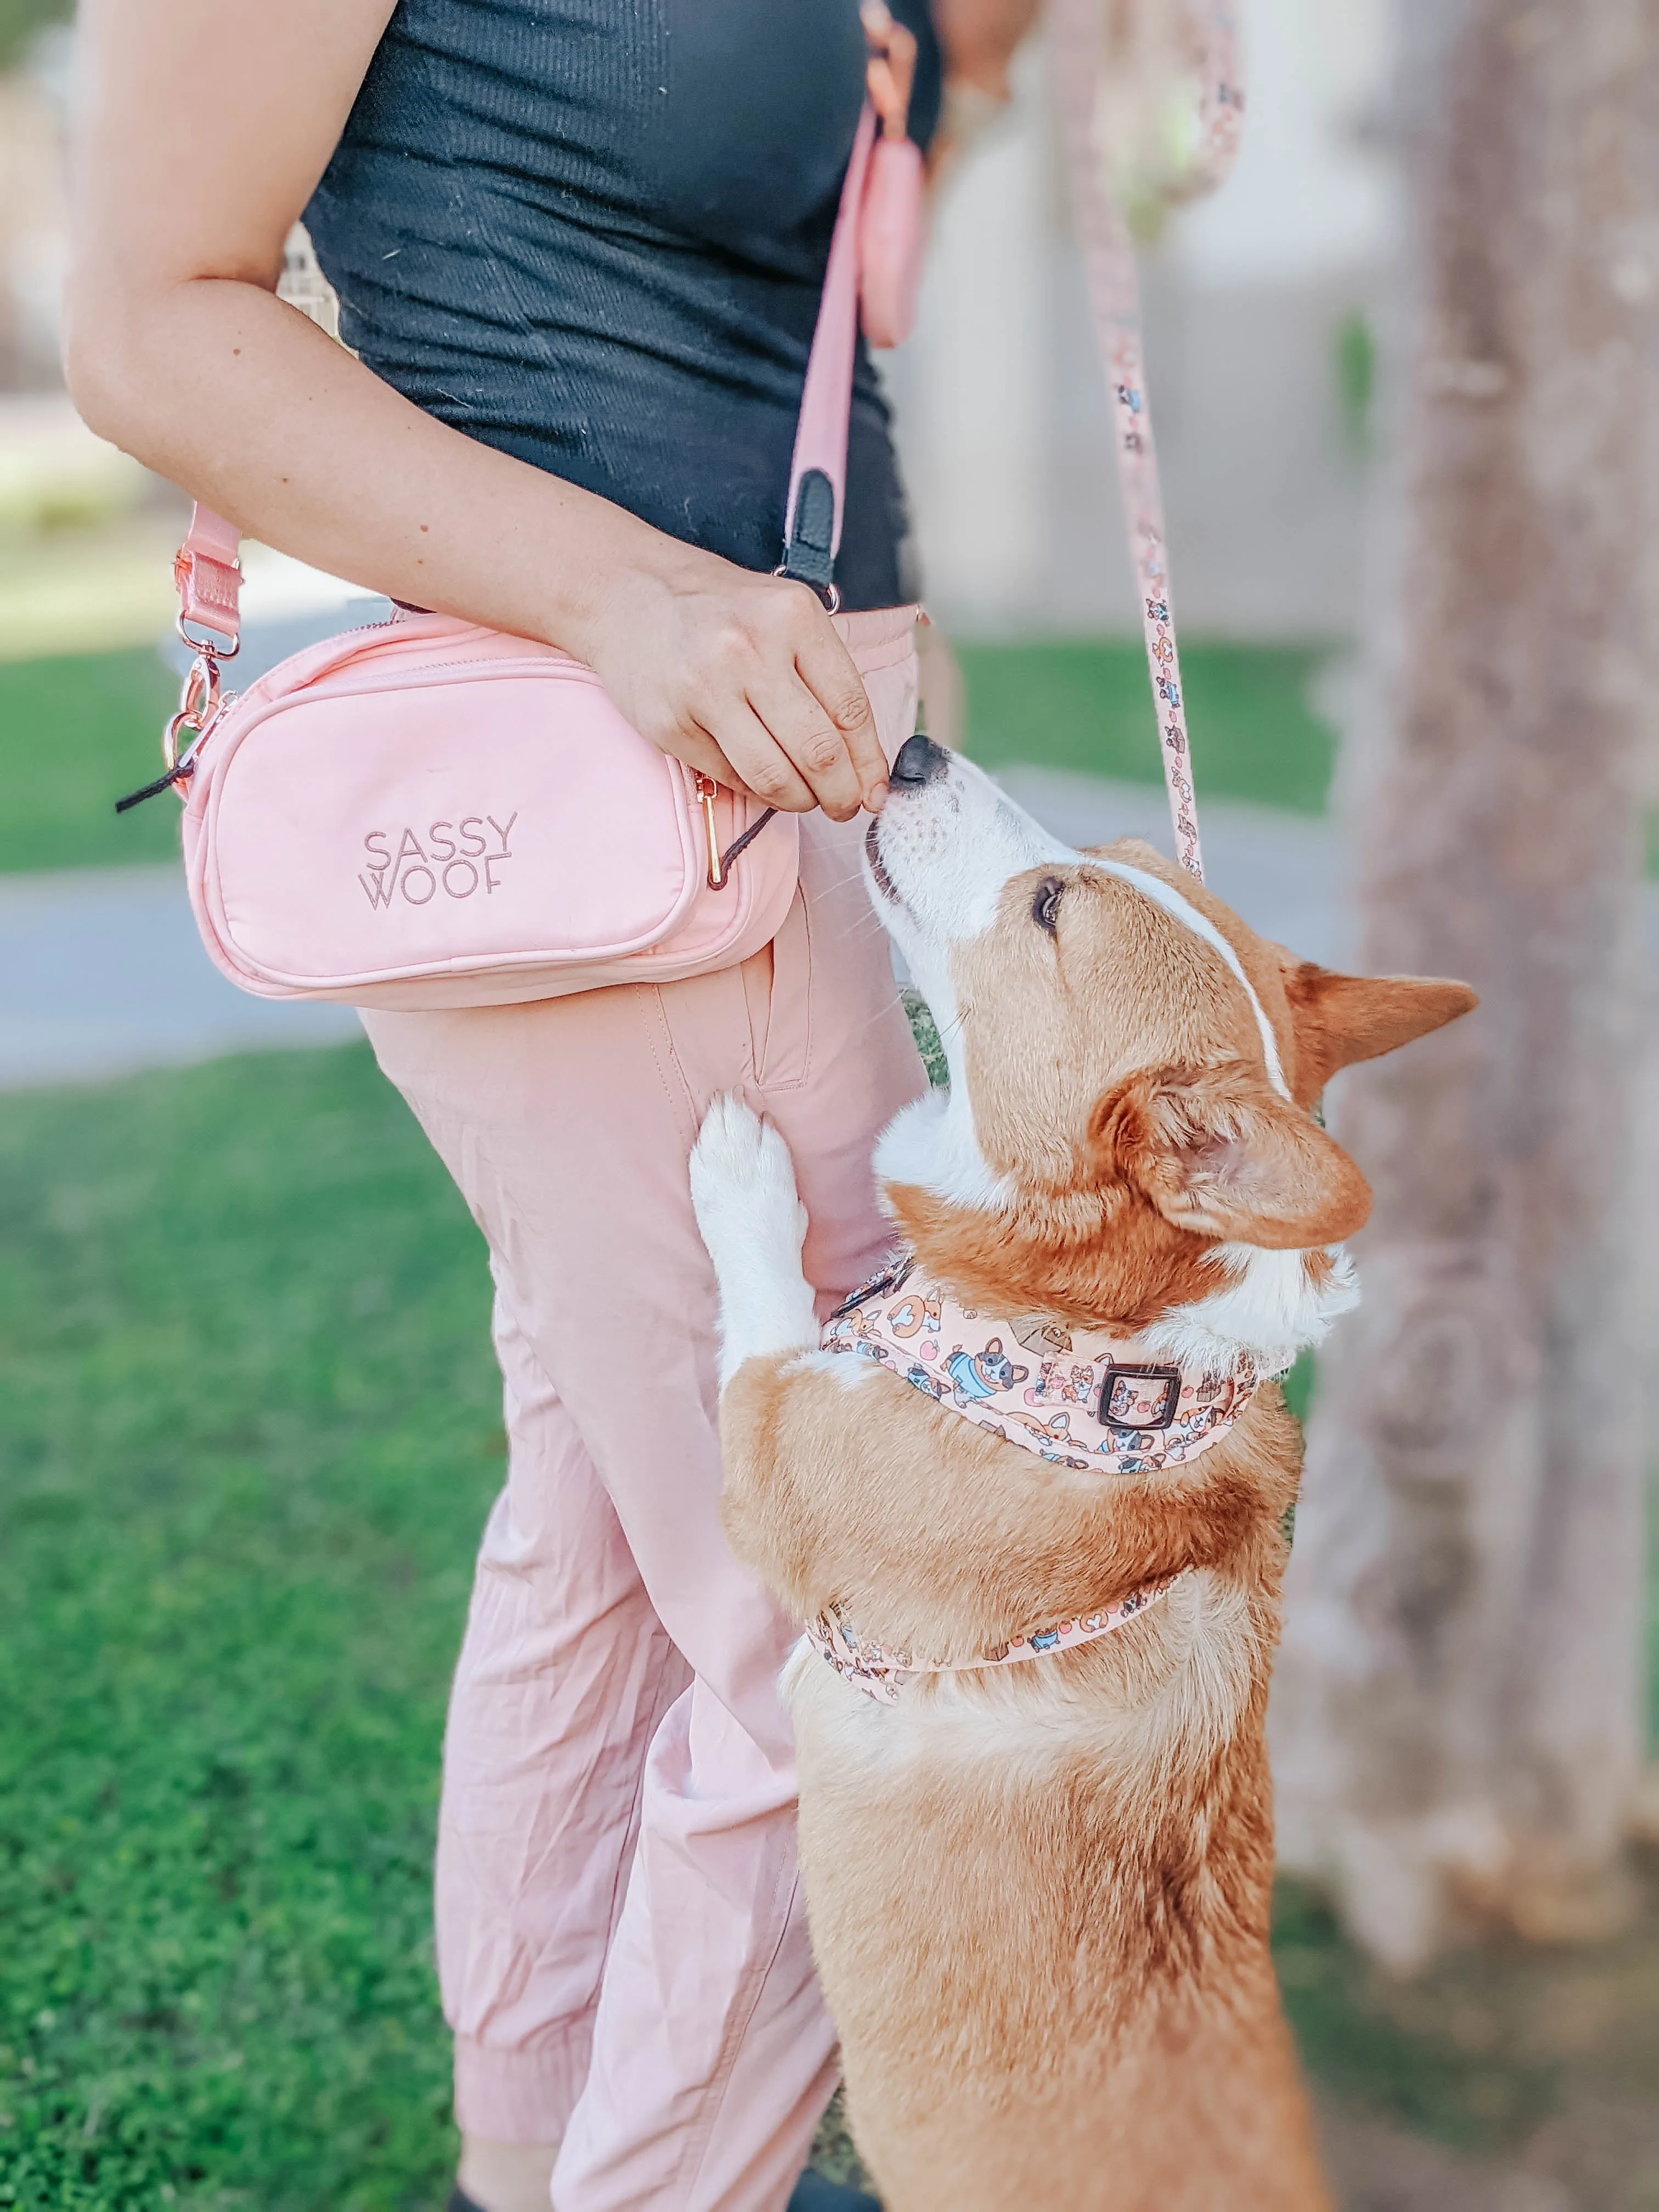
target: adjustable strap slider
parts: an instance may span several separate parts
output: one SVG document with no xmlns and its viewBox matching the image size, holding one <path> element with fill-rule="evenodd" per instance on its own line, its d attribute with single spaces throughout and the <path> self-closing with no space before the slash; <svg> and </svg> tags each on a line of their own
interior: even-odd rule
<svg viewBox="0 0 1659 2212">
<path fill-rule="evenodd" d="M 836 494 L 829 475 L 820 468 L 806 469 L 799 482 L 781 568 L 776 574 L 809 584 L 833 610 L 839 603 L 834 582 Z"/>
</svg>

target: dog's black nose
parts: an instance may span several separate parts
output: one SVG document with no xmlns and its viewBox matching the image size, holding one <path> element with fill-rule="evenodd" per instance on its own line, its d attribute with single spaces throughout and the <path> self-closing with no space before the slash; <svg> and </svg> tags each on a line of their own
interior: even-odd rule
<svg viewBox="0 0 1659 2212">
<path fill-rule="evenodd" d="M 891 771 L 890 784 L 895 787 L 919 787 L 945 775 L 950 765 L 950 754 L 920 732 L 908 738 L 897 752 Z"/>
</svg>

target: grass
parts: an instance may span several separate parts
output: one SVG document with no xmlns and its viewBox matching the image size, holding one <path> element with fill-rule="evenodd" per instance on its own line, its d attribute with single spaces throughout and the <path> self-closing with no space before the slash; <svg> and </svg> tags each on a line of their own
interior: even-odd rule
<svg viewBox="0 0 1659 2212">
<path fill-rule="evenodd" d="M 133 1079 L 106 1091 L 0 1097 L 0 2205 L 34 2211 L 436 2212 L 451 2164 L 447 2051 L 430 1960 L 428 1892 L 442 1708 L 479 1528 L 501 1468 L 484 1255 L 459 1197 L 365 1049 L 349 1047 Z M 1478 2148 L 1517 2142 L 1577 2110 L 1629 2109 L 1658 2064 L 1659 1911 L 1604 1954 L 1522 1953 L 1453 1960 L 1426 1984 L 1402 1989 L 1362 1966 L 1316 1903 L 1287 1892 L 1279 1935 L 1290 2007 L 1316 2076 L 1417 2130 Z"/>
<path fill-rule="evenodd" d="M 1163 778 L 1145 654 L 1138 641 L 1087 640 L 957 647 L 969 702 L 967 750 L 990 768 L 1019 759 L 1099 775 L 1157 783 Z M 1200 794 L 1242 798 L 1316 815 L 1325 808 L 1334 754 L 1335 736 L 1308 705 L 1308 683 L 1322 654 L 1316 648 L 1195 642 L 1184 647 L 1181 662 Z"/>
<path fill-rule="evenodd" d="M 158 737 L 164 719 L 176 701 L 178 686 L 150 646 L 118 652 L 0 664 L 0 787 L 7 795 L 0 813 L 0 872 L 166 860 L 179 851 L 179 804 L 167 793 L 122 817 L 113 814 L 113 800 L 162 773 Z"/>
<path fill-rule="evenodd" d="M 240 1061 L 130 1082 L 112 1091 L 0 1100 L 0 2204 L 63 2211 L 245 2205 L 264 2212 L 380 2212 L 438 2203 L 449 2160 L 447 2062 L 430 1962 L 428 1881 L 441 1711 L 470 1580 L 470 1558 L 502 1459 L 483 1253 L 461 1202 L 364 1049 Z"/>
<path fill-rule="evenodd" d="M 177 803 L 165 794 L 118 820 L 112 801 L 160 773 L 159 729 L 176 696 L 176 684 L 149 648 L 0 664 L 0 785 L 8 794 L 0 818 L 0 872 L 164 860 L 178 851 Z M 1138 643 L 1064 642 L 1025 646 L 969 646 L 960 650 L 969 693 L 969 750 L 989 766 L 1018 758 L 1105 775 L 1157 782 L 1162 776 L 1142 652 Z M 1191 646 L 1184 663 L 1203 790 L 1316 811 L 1323 805 L 1334 740 L 1305 705 L 1306 681 L 1317 655 L 1288 647 Z"/>
<path fill-rule="evenodd" d="M 0 0 L 0 69 L 10 69 L 22 58 L 33 37 L 45 26 L 68 20 L 72 13 L 72 0 Z"/>
</svg>

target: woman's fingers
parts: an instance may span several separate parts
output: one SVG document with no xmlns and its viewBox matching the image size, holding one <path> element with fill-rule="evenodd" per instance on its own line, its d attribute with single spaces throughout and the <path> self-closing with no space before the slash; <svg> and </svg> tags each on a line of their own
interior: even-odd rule
<svg viewBox="0 0 1659 2212">
<path fill-rule="evenodd" d="M 848 820 L 858 812 L 864 799 L 864 785 L 845 737 L 818 698 L 791 667 L 780 677 L 773 672 L 750 682 L 748 703 L 810 788 L 817 802 L 833 820 Z"/>
<path fill-rule="evenodd" d="M 623 713 L 665 751 L 772 806 L 799 813 L 819 805 L 837 821 L 879 808 L 886 794 L 887 769 L 872 712 L 856 666 L 816 595 L 804 584 L 755 574 L 691 550 L 675 546 L 659 564 L 648 559 L 616 576 L 604 601 L 598 634 L 575 642 L 599 672 Z"/>
<path fill-rule="evenodd" d="M 849 813 L 860 803 L 872 812 L 878 811 L 886 794 L 888 769 L 873 715 L 861 678 L 844 644 L 827 618 L 820 614 L 817 620 L 803 627 L 796 643 L 795 666 L 802 682 L 826 715 L 848 758 L 856 786 L 856 797 Z"/>
<path fill-rule="evenodd" d="M 720 746 L 707 731 L 694 726 L 677 738 L 672 747 L 666 748 L 673 757 L 726 789 L 741 792 L 746 786 Z"/>
<path fill-rule="evenodd" d="M 725 708 L 713 721 L 713 730 L 700 732 L 726 757 L 732 772 L 725 780 L 731 787 L 745 789 L 763 804 L 787 811 L 805 812 L 819 803 L 817 793 L 797 769 L 790 755 L 780 745 L 771 730 L 746 701 L 739 701 Z M 689 749 L 681 752 L 681 757 L 690 758 Z"/>
</svg>

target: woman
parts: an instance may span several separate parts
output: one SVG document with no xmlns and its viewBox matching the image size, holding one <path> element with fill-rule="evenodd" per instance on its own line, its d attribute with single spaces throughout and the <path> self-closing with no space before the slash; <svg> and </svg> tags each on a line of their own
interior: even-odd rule
<svg viewBox="0 0 1659 2212">
<path fill-rule="evenodd" d="M 511 1451 L 507 1484 L 489 1519 L 450 1713 L 438 1856 L 438 1949 L 464 2146 L 456 2203 L 513 2211 L 598 2212 L 645 2206 L 773 2212 L 788 2197 L 835 2077 L 832 2033 L 813 1983 L 793 1866 L 792 1750 L 774 1685 L 793 1631 L 729 1558 L 719 1530 L 711 1281 L 688 1205 L 684 1158 L 708 1099 L 742 1088 L 789 1136 L 811 1217 L 806 1264 L 826 1297 L 858 1280 L 884 1242 L 866 1170 L 872 1134 L 922 1079 L 857 878 L 854 816 L 881 805 L 887 769 L 856 655 L 904 599 L 902 501 L 880 394 L 862 357 L 854 392 L 837 624 L 805 586 L 775 578 L 796 409 L 840 186 L 866 82 L 867 50 L 854 0 L 89 0 L 67 360 L 72 393 L 90 425 L 264 540 L 389 595 L 564 647 L 593 665 L 632 722 L 666 751 L 806 820 L 800 896 L 773 947 L 725 973 L 500 1009 L 366 1017 L 374 1047 L 456 1176 L 490 1243 Z M 910 128 L 927 139 L 943 72 L 969 96 L 996 95 L 1035 0 L 908 0 L 918 64 Z M 341 301 L 344 351 L 274 296 L 286 234 L 302 214 Z"/>
</svg>

